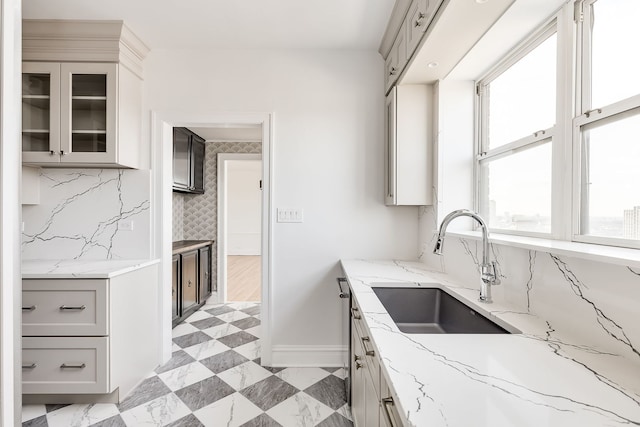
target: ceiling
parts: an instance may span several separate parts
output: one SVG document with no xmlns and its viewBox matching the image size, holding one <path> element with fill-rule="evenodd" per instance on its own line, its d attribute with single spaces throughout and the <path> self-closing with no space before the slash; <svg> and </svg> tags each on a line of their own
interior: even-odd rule
<svg viewBox="0 0 640 427">
<path fill-rule="evenodd" d="M 23 0 L 23 18 L 30 19 L 122 20 L 152 49 L 214 48 L 233 49 L 283 49 L 294 48 L 377 49 L 392 11 L 395 0 L 54 0 Z"/>
<path fill-rule="evenodd" d="M 262 142 L 262 125 L 241 125 L 213 126 L 207 127 L 188 127 L 191 131 L 210 142 Z"/>
</svg>

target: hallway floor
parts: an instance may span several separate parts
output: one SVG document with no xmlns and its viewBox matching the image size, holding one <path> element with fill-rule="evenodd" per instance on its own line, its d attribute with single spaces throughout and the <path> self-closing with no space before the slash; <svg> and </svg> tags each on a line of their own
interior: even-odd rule
<svg viewBox="0 0 640 427">
<path fill-rule="evenodd" d="M 260 303 L 230 303 L 204 306 L 173 330 L 173 355 L 168 363 L 160 367 L 119 404 L 27 405 L 23 406 L 22 427 L 81 427 L 90 426 L 111 427 L 166 426 L 177 427 L 222 426 L 269 427 L 273 426 L 296 427 L 318 426 L 325 427 L 352 426 L 349 409 L 345 402 L 344 381 L 345 374 L 341 368 L 268 368 L 260 366 Z"/>
<path fill-rule="evenodd" d="M 261 301 L 261 256 L 227 256 L 227 301 L 239 302 Z"/>
</svg>

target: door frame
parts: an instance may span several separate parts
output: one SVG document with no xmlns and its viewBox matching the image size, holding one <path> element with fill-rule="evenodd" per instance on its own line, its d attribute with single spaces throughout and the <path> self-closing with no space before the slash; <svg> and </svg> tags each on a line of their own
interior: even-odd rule
<svg viewBox="0 0 640 427">
<path fill-rule="evenodd" d="M 226 208 L 227 182 L 226 166 L 228 161 L 262 161 L 262 154 L 252 153 L 217 153 L 217 189 L 218 193 L 217 204 L 218 221 L 217 228 L 217 281 L 218 287 L 217 289 L 219 302 L 227 302 L 227 212 Z M 261 202 L 261 216 L 264 216 L 264 207 Z M 261 235 L 264 236 L 261 228 Z"/>
<path fill-rule="evenodd" d="M 274 141 L 273 140 L 273 113 L 241 113 L 162 111 L 151 111 L 151 204 L 152 210 L 151 257 L 160 261 L 161 290 L 158 303 L 160 308 L 158 323 L 160 327 L 159 352 L 163 363 L 171 358 L 171 275 L 172 235 L 172 127 L 222 127 L 232 125 L 260 125 L 262 129 L 262 177 L 263 183 L 262 204 L 263 208 L 261 229 L 262 237 L 261 250 L 262 254 L 261 265 L 261 360 L 263 365 L 270 366 L 272 362 L 271 327 L 272 323 L 272 294 L 271 290 L 272 278 L 273 217 L 272 212 L 273 190 L 272 186 Z"/>
</svg>

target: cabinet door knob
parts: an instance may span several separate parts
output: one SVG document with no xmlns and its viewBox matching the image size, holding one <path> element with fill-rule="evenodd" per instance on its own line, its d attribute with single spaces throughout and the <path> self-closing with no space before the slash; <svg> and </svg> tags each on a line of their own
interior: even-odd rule
<svg viewBox="0 0 640 427">
<path fill-rule="evenodd" d="M 57 153 L 53 150 L 50 150 L 50 155 L 54 155 Z"/>
<path fill-rule="evenodd" d="M 32 363 L 28 365 L 22 365 L 22 369 L 34 369 L 38 366 L 34 363 Z"/>
<path fill-rule="evenodd" d="M 24 306 L 22 307 L 22 311 L 34 311 L 37 307 L 36 305 L 32 305 L 30 306 Z"/>
<path fill-rule="evenodd" d="M 61 149 L 60 154 L 62 156 L 64 156 L 66 154 L 63 149 L 62 151 Z"/>
<path fill-rule="evenodd" d="M 423 22 L 424 17 L 425 19 L 425 14 L 421 12 L 420 12 L 415 22 L 414 21 L 414 26 L 417 27 L 421 26 Z"/>
<path fill-rule="evenodd" d="M 191 287 L 192 281 L 190 280 L 188 280 L 188 286 Z"/>
<path fill-rule="evenodd" d="M 397 71 L 396 68 L 397 67 L 391 67 L 389 74 L 391 76 L 395 75 Z"/>
</svg>

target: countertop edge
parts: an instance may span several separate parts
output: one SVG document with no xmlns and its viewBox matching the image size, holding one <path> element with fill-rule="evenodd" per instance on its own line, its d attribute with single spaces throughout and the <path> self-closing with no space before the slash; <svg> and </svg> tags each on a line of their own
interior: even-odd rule
<svg viewBox="0 0 640 427">
<path fill-rule="evenodd" d="M 108 279 L 140 269 L 155 265 L 160 263 L 160 259 L 152 259 L 148 260 L 130 260 L 133 264 L 113 269 L 107 269 L 107 271 L 91 270 L 82 271 L 82 268 L 77 268 L 78 271 L 67 271 L 55 272 L 57 271 L 30 272 L 22 273 L 22 279 Z M 78 265 L 82 265 L 82 261 L 77 261 Z M 55 265 L 56 261 L 52 260 L 53 265 Z M 88 265 L 93 261 L 87 261 Z M 118 260 L 122 262 L 127 260 Z"/>
</svg>

